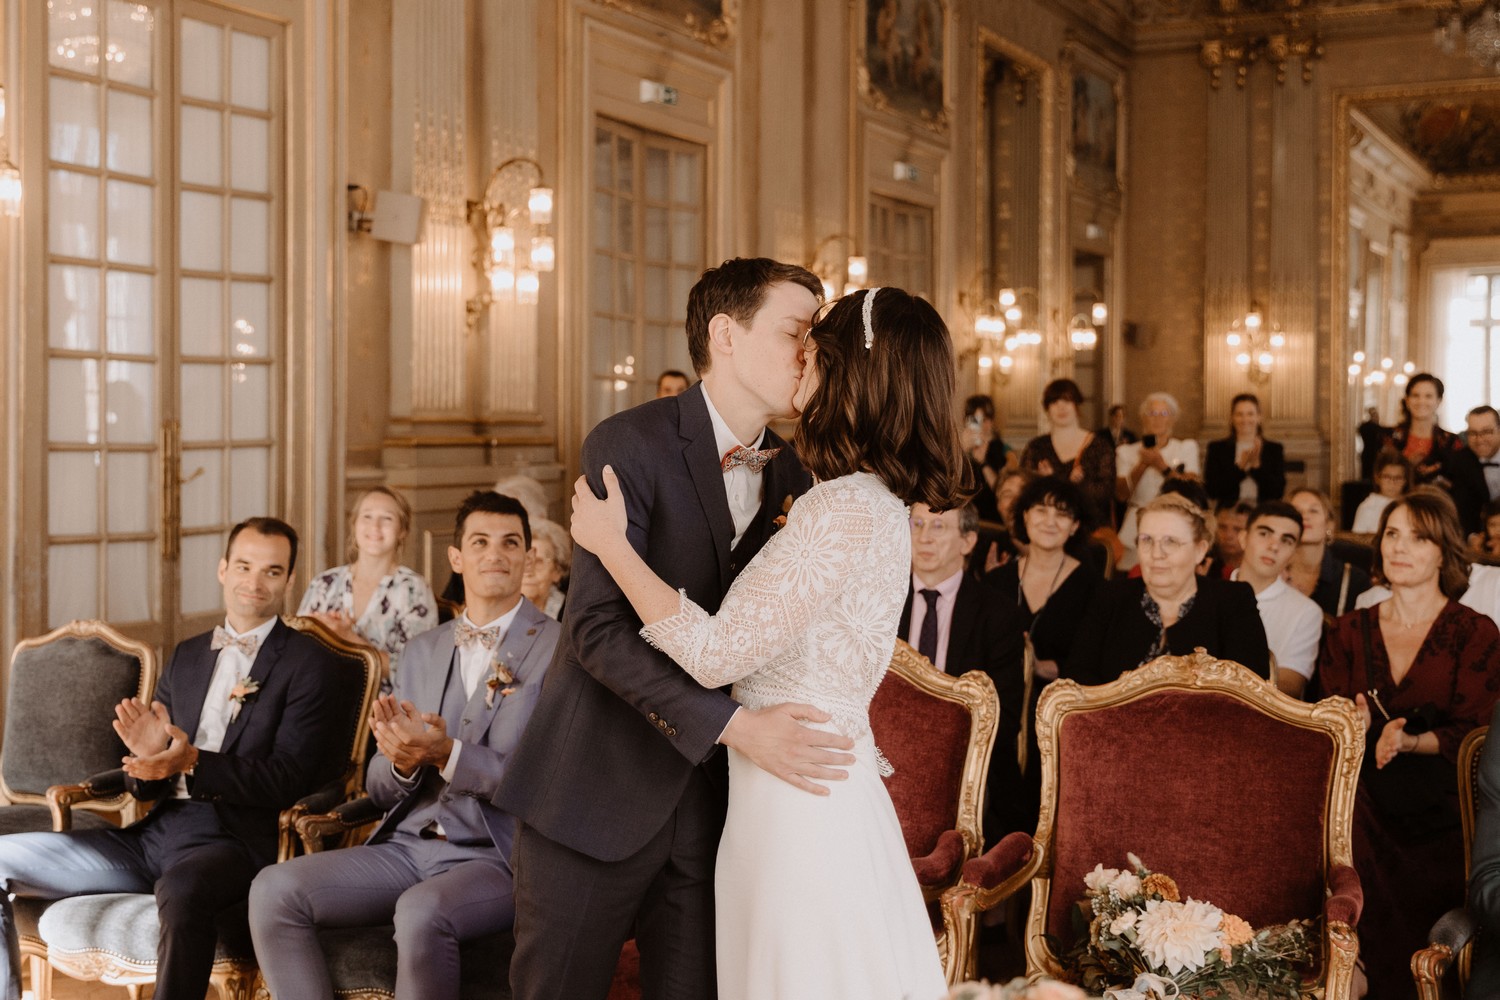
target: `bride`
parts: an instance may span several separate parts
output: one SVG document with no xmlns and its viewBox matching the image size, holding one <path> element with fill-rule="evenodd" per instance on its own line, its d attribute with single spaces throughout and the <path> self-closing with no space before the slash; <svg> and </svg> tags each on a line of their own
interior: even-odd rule
<svg viewBox="0 0 1500 1000">
<path fill-rule="evenodd" d="M 961 503 L 967 469 L 952 411 L 955 383 L 951 337 L 931 304 L 895 288 L 876 288 L 842 298 L 806 335 L 804 373 L 794 403 L 802 418 L 793 438 L 800 460 L 819 482 L 793 505 L 783 526 L 735 582 L 713 617 L 659 579 L 626 541 L 626 510 L 613 469 L 604 467 L 605 500 L 597 500 L 582 477 L 576 484 L 572 530 L 576 542 L 596 554 L 646 624 L 641 633 L 706 687 L 734 683 L 734 698 L 750 710 L 789 701 L 812 703 L 833 717 L 826 726 L 855 740 L 856 762 L 826 797 L 800 791 L 731 750 L 729 811 L 716 863 L 717 962 L 720 1000 L 817 997 L 821 1000 L 935 1000 L 947 991 L 933 935 L 895 811 L 880 775 L 890 772 L 871 735 L 867 708 L 890 660 L 910 575 L 909 502 L 920 501 L 939 511 Z"/>
</svg>

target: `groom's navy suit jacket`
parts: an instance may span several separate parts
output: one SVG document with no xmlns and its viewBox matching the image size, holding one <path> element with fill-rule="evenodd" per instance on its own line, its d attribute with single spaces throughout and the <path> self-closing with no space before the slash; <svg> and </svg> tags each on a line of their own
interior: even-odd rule
<svg viewBox="0 0 1500 1000">
<path fill-rule="evenodd" d="M 534 714 L 494 799 L 496 804 L 551 840 L 601 861 L 618 861 L 638 852 L 672 815 L 696 767 L 708 763 L 718 788 L 726 788 L 724 757 L 715 744 L 737 707 L 725 691 L 704 688 L 638 635 L 641 621 L 596 556 L 580 548 L 574 560 L 562 638 Z M 733 580 L 772 533 L 786 498 L 800 496 L 811 482 L 786 444 L 768 431 L 764 446 L 783 449 L 763 470 L 763 505 L 738 547 L 731 550 L 734 528 L 726 497 L 716 440 L 701 384 L 676 397 L 652 401 L 606 419 L 591 432 L 583 445 L 583 468 L 596 493 L 603 495 L 601 469 L 610 463 L 619 478 L 629 516 L 628 539 L 657 575 L 711 613 L 715 612 Z"/>
<path fill-rule="evenodd" d="M 324 646 L 277 620 L 255 657 L 249 674 L 261 687 L 246 699 L 228 726 L 219 752 L 201 751 L 193 776 L 186 781 L 190 799 L 213 802 L 222 827 L 245 844 L 262 863 L 275 861 L 279 812 L 336 777 L 344 763 L 340 738 L 343 721 L 333 695 L 334 670 Z M 177 647 L 156 688 L 153 699 L 166 705 L 173 723 L 194 739 L 219 654 L 211 648 L 212 632 L 188 639 Z M 152 799 L 171 794 L 176 778 L 150 782 L 127 779 L 127 787 L 137 798 Z M 159 812 L 152 812 L 141 823 L 154 823 Z"/>
</svg>

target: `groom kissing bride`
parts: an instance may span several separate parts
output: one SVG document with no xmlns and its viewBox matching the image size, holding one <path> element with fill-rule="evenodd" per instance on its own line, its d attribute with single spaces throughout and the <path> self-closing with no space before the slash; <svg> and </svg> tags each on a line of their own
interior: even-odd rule
<svg viewBox="0 0 1500 1000">
<path fill-rule="evenodd" d="M 940 510 L 960 500 L 965 471 L 951 410 L 954 384 L 951 341 L 932 306 L 893 288 L 847 296 L 814 325 L 821 283 L 804 269 L 763 259 L 735 259 L 706 272 L 689 295 L 687 327 L 690 352 L 701 383 L 680 396 L 648 403 L 602 422 L 586 440 L 573 527 L 579 542 L 562 641 L 536 711 L 496 800 L 521 821 L 514 853 L 517 944 L 510 975 L 517 1000 L 605 998 L 622 943 L 634 935 L 639 949 L 645 998 L 891 997 L 935 1000 L 945 989 L 933 939 L 879 767 L 865 709 L 891 655 L 910 568 L 905 504 L 918 499 Z M 799 414 L 798 452 L 819 485 L 766 423 Z M 799 498 L 778 530 L 784 497 Z"/>
</svg>

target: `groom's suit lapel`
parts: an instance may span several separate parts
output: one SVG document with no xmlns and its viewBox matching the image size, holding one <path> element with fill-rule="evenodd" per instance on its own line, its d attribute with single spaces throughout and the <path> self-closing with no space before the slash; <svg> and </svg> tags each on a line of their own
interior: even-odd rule
<svg viewBox="0 0 1500 1000">
<path fill-rule="evenodd" d="M 720 582 L 727 587 L 730 576 L 730 548 L 734 535 L 734 524 L 728 505 L 717 444 L 700 383 L 679 396 L 679 434 L 682 441 L 684 458 L 709 525 L 719 569 Z"/>
</svg>

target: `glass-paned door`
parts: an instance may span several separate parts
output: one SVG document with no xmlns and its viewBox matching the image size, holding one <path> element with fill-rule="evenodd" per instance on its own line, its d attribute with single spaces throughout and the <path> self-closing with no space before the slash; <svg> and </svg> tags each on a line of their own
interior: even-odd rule
<svg viewBox="0 0 1500 1000">
<path fill-rule="evenodd" d="M 279 490 L 274 453 L 280 432 L 276 394 L 283 259 L 278 219 L 281 194 L 281 24 L 207 2 L 48 0 L 49 52 L 47 126 L 49 145 L 46 397 L 47 513 L 45 621 L 49 628 L 73 618 L 100 618 L 163 646 L 205 627 L 221 612 L 216 566 L 229 525 L 248 515 L 275 511 Z"/>
<path fill-rule="evenodd" d="M 871 286 L 892 286 L 931 300 L 933 279 L 933 212 L 930 208 L 874 194 L 869 205 L 869 272 Z"/>
<path fill-rule="evenodd" d="M 590 272 L 589 382 L 587 394 L 589 427 L 609 415 L 651 398 L 660 371 L 673 368 L 692 375 L 684 329 L 688 293 L 706 265 L 705 147 L 602 118 L 596 124 L 593 170 L 592 254 Z"/>
</svg>

